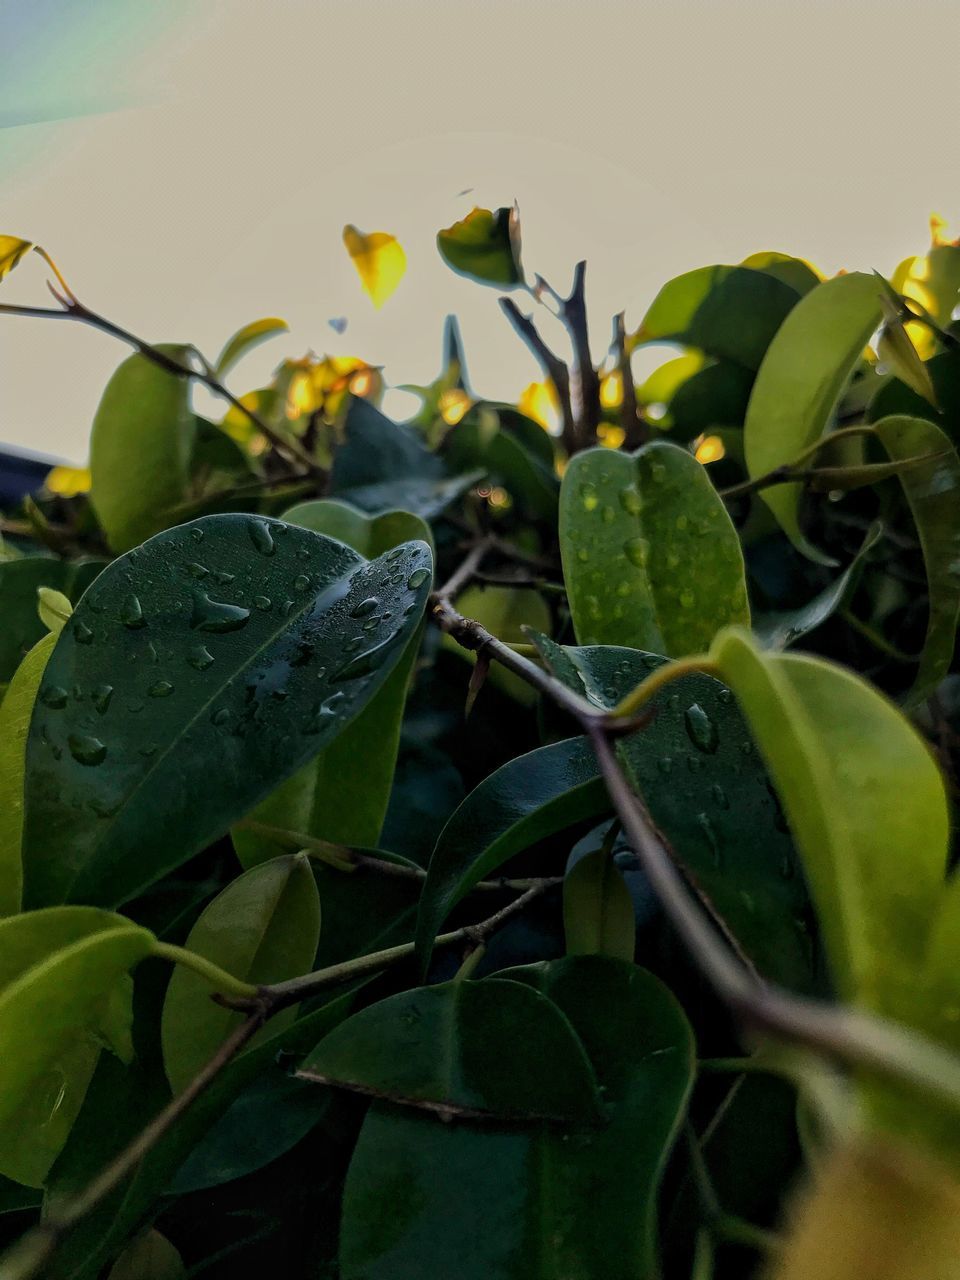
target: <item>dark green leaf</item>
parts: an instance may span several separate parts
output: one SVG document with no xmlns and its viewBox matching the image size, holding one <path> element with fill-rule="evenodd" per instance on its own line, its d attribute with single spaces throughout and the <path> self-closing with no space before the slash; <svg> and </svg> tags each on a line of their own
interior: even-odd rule
<svg viewBox="0 0 960 1280">
<path fill-rule="evenodd" d="M 716 630 L 731 621 L 749 622 L 742 552 L 736 531 L 704 468 L 686 450 L 658 441 L 631 455 L 600 448 L 576 454 L 564 473 L 560 507 L 560 540 L 566 585 L 577 639 L 586 644 L 623 644 L 679 657 L 707 648 Z"/>
<path fill-rule="evenodd" d="M 418 626 L 431 579 L 431 556 L 426 545 L 410 542 L 369 564 L 342 544 L 280 522 L 240 515 L 210 516 L 159 535 L 140 550 L 112 564 L 84 598 L 59 640 L 45 672 L 50 685 L 71 691 L 65 705 L 35 713 L 28 742 L 28 776 L 24 848 L 26 900 L 32 904 L 76 898 L 113 904 L 131 897 L 215 838 L 344 729 L 384 684 Z M 364 631 L 372 599 L 382 611 L 378 628 Z"/>
<path fill-rule="evenodd" d="M 754 378 L 753 372 L 730 362 L 718 362 L 707 366 L 684 381 L 669 402 L 669 416 L 672 434 L 682 439 L 689 439 L 720 427 L 741 426 L 744 421 Z"/>
<path fill-rule="evenodd" d="M 437 247 L 446 263 L 457 272 L 481 283 L 510 288 L 523 282 L 523 271 L 520 260 L 520 240 L 518 211 L 515 207 L 492 210 L 475 207 L 466 217 L 437 234 Z"/>
<path fill-rule="evenodd" d="M 127 358 L 113 374 L 103 394 L 93 424 L 90 450 L 91 500 L 111 546 L 118 552 L 127 551 L 169 524 L 169 514 L 186 496 L 196 425 L 190 405 L 189 377 L 173 375 L 137 353 Z M 180 365 L 189 366 L 190 347 L 163 343 L 157 348 Z"/>
<path fill-rule="evenodd" d="M 76 605 L 83 592 L 106 565 L 106 560 L 92 559 L 71 562 L 36 555 L 17 559 L 0 561 L 0 598 L 3 602 L 3 617 L 0 629 L 0 683 L 8 682 L 25 654 L 46 634 L 46 628 L 39 618 L 37 605 L 39 588 L 46 587 L 61 591 Z"/>
<path fill-rule="evenodd" d="M 328 1035 L 305 1060 L 298 1073 L 301 1078 L 341 1086 L 445 1115 L 522 1120 L 535 1118 L 583 1122 L 597 1119 L 599 1102 L 592 1068 L 569 1024 L 550 1001 L 521 985 L 493 978 L 478 982 L 462 980 L 401 992 L 354 1015 Z"/>
<path fill-rule="evenodd" d="M 108 1273 L 107 1280 L 180 1280 L 186 1273 L 178 1251 L 164 1236 L 154 1229 L 150 1228 L 129 1244 Z"/>
<path fill-rule="evenodd" d="M 532 425 L 551 453 L 551 465 L 545 465 L 541 454 L 535 454 L 518 435 L 506 430 L 500 425 L 499 416 L 494 410 L 482 407 L 473 410 L 458 424 L 451 434 L 447 451 L 448 462 L 454 469 L 463 471 L 481 466 L 508 490 L 523 511 L 533 518 L 553 522 L 556 518 L 559 487 L 552 465 L 552 447 L 546 434 L 536 423 Z"/>
</svg>

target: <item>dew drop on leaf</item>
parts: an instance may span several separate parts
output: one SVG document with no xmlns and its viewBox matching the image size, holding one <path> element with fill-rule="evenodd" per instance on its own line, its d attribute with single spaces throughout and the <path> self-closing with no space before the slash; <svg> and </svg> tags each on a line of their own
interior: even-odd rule
<svg viewBox="0 0 960 1280">
<path fill-rule="evenodd" d="M 155 698 L 161 698 L 166 697 L 173 693 L 174 687 L 169 681 L 161 680 L 153 684 L 148 691 L 149 696 Z"/>
<path fill-rule="evenodd" d="M 196 645 L 190 652 L 187 657 L 188 664 L 198 671 L 204 671 L 212 665 L 214 661 L 214 657 L 204 645 Z"/>
<path fill-rule="evenodd" d="M 718 732 L 714 722 L 699 703 L 693 703 L 684 711 L 684 719 L 687 733 L 691 741 L 700 751 L 711 754 L 717 751 L 719 740 Z"/>
<path fill-rule="evenodd" d="M 106 713 L 109 707 L 113 692 L 113 687 L 108 684 L 101 684 L 95 688 L 91 696 L 92 702 L 97 712 L 102 715 Z"/>
<path fill-rule="evenodd" d="M 141 603 L 138 597 L 134 594 L 129 594 L 124 601 L 120 613 L 120 620 L 125 627 L 134 630 L 146 626 L 146 620 L 143 614 Z"/>
<path fill-rule="evenodd" d="M 250 539 L 255 549 L 261 554 L 268 556 L 274 555 L 276 549 L 272 533 L 269 527 L 262 521 L 255 521 L 249 522 L 248 529 Z"/>
<path fill-rule="evenodd" d="M 191 629 L 217 633 L 225 633 L 240 629 L 249 619 L 249 610 L 238 606 L 212 600 L 208 595 L 194 591 L 193 600 L 193 611 L 190 623 Z"/>
<path fill-rule="evenodd" d="M 68 691 L 60 686 L 52 685 L 41 689 L 39 696 L 41 702 L 46 706 L 53 709 L 60 709 L 66 705 L 68 698 Z"/>
<path fill-rule="evenodd" d="M 407 581 L 407 588 L 411 590 L 417 590 L 430 576 L 430 571 L 424 566 L 413 571 Z"/>
<path fill-rule="evenodd" d="M 85 735 L 71 734 L 68 738 L 68 746 L 71 754 L 78 763 L 87 766 L 97 766 L 105 759 L 107 752 L 105 744 L 97 738 Z"/>
<path fill-rule="evenodd" d="M 75 623 L 73 629 L 75 638 L 78 644 L 90 645 L 94 639 L 94 632 L 81 620 Z"/>
<path fill-rule="evenodd" d="M 350 616 L 354 618 L 363 618 L 368 616 L 376 610 L 380 602 L 377 597 L 370 597 L 357 604 L 350 612 Z"/>
</svg>

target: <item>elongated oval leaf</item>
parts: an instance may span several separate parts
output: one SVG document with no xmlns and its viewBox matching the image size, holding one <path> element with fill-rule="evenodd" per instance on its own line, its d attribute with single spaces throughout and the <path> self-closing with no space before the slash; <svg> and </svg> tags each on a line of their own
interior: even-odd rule
<svg viewBox="0 0 960 1280">
<path fill-rule="evenodd" d="M 899 477 L 914 518 L 921 545 L 927 577 L 929 608 L 927 632 L 916 678 L 908 697 L 910 704 L 918 703 L 929 695 L 949 670 L 954 651 L 960 605 L 960 460 L 948 437 L 932 422 L 915 417 L 891 416 L 877 422 L 874 429 L 893 460 L 931 454 L 932 461 L 900 470 Z"/>
<path fill-rule="evenodd" d="M 843 390 L 870 337 L 881 321 L 881 285 L 872 275 L 852 273 L 820 283 L 799 302 L 774 338 L 759 370 L 745 420 L 745 454 L 749 475 L 754 479 L 792 461 L 822 436 Z M 798 523 L 799 484 L 790 482 L 763 489 L 760 494 L 794 545 L 811 559 L 828 564 L 832 562 L 806 540 Z"/>
<path fill-rule="evenodd" d="M 742 551 L 735 529 L 704 468 L 685 450 L 659 441 L 631 455 L 598 448 L 573 457 L 562 480 L 560 511 L 560 540 L 566 586 L 577 637 L 582 644 L 620 644 L 678 657 L 705 649 L 718 629 L 731 622 L 749 622 Z"/>
<path fill-rule="evenodd" d="M 419 910 L 417 926 L 417 949 L 425 970 L 437 931 L 447 914 L 484 875 L 530 845 L 577 822 L 603 813 L 610 807 L 590 744 L 580 737 L 544 747 L 509 761 L 477 787 L 452 815 L 440 835 L 430 863 Z"/>
<path fill-rule="evenodd" d="M 338 1085 L 443 1114 L 520 1120 L 545 1119 L 586 1122 L 598 1116 L 599 1099 L 591 1063 L 567 1021 L 550 1001 L 521 985 L 493 978 L 480 982 L 458 981 L 402 992 L 353 1015 L 327 1036 L 306 1059 L 297 1073 L 302 1078 Z"/>
<path fill-rule="evenodd" d="M 811 656 L 759 652 L 745 634 L 732 630 L 718 637 L 712 654 L 720 674 L 735 692 L 775 783 L 797 843 L 817 910 L 831 967 L 841 996 L 896 1018 L 915 998 L 914 984 L 945 875 L 948 821 L 944 784 L 928 747 L 900 711 L 853 673 Z"/>
<path fill-rule="evenodd" d="M 38 642 L 22 662 L 0 704 L 0 916 L 14 914 L 20 907 L 22 888 L 22 847 L 26 746 L 30 721 L 47 662 L 58 637 L 51 633 Z"/>
<path fill-rule="evenodd" d="M 635 941 L 634 908 L 628 888 L 610 853 L 601 849 L 582 857 L 568 872 L 564 881 L 563 904 L 564 925 L 567 953 L 571 955 L 584 954 L 604 955 L 629 962 L 633 960 Z"/>
<path fill-rule="evenodd" d="M 281 522 L 243 515 L 210 516 L 166 532 L 109 567 L 82 600 L 54 649 L 45 675 L 51 686 L 69 691 L 64 703 L 35 713 L 29 735 L 24 849 L 26 900 L 34 906 L 73 898 L 111 905 L 130 897 L 214 839 L 347 727 L 388 678 L 420 621 L 431 578 L 431 555 L 425 544 L 409 542 L 369 564 L 342 544 Z"/>
<path fill-rule="evenodd" d="M 124 361 L 111 377 L 101 399 L 92 427 L 90 465 L 92 479 L 91 500 L 111 546 L 117 552 L 127 551 L 170 523 L 170 512 L 185 498 L 196 422 L 190 406 L 189 379 L 168 372 L 137 353 Z M 158 349 L 181 365 L 187 366 L 189 347 L 163 343 Z"/>
<path fill-rule="evenodd" d="M 373 515 L 353 506 L 348 502 L 335 499 L 319 499 L 298 503 L 285 511 L 282 517 L 285 521 L 341 541 L 366 558 L 373 559 L 406 541 L 419 540 L 431 545 L 433 541 L 430 526 L 420 516 L 404 510 L 387 510 Z"/>
<path fill-rule="evenodd" d="M 97 1030 L 105 1015 L 114 1018 L 108 1006 L 128 970 L 151 951 L 152 937 L 147 931 L 128 923 L 98 930 L 56 950 L 25 969 L 0 991 L 0 1041 L 9 1048 L 0 1056 L 0 1172 L 28 1185 L 39 1185 L 65 1141 L 86 1092 L 101 1047 Z M 0 926 L 0 937 L 22 918 L 28 931 L 36 929 L 44 941 L 49 933 L 45 911 L 35 916 L 19 917 Z M 21 956 L 35 940 L 21 937 Z M 59 921 L 55 923 L 54 933 L 64 932 Z M 130 992 L 125 993 L 128 1012 Z"/>
<path fill-rule="evenodd" d="M 234 333 L 224 346 L 214 366 L 217 378 L 223 378 L 229 371 L 243 356 L 266 340 L 280 333 L 287 332 L 289 328 L 285 320 L 274 317 L 267 317 L 247 324 Z"/>
<path fill-rule="evenodd" d="M 606 1123 L 572 1132 L 545 1125 L 515 1128 L 457 1120 L 444 1124 L 408 1109 L 376 1103 L 367 1114 L 349 1170 L 344 1195 L 340 1256 L 343 1280 L 396 1280 L 400 1276 L 456 1276 L 461 1280 L 528 1280 L 531 1276 L 637 1280 L 657 1274 L 656 1199 L 663 1168 L 682 1118 L 693 1077 L 694 1056 L 691 1032 L 671 995 L 654 977 L 632 966 L 596 957 L 577 957 L 546 966 L 507 971 L 511 979 L 527 982 L 553 1000 L 581 1037 L 605 1091 Z"/>
<path fill-rule="evenodd" d="M 310 865 L 304 854 L 273 859 L 242 874 L 209 904 L 189 934 L 185 946 L 242 980 L 258 985 L 282 981 L 310 971 L 320 935 L 320 903 Z M 171 977 L 163 1008 L 161 1031 L 164 1065 L 173 1092 L 179 1092 L 193 1078 L 244 1016 L 212 1002 L 210 982 L 185 966 L 178 966 Z M 273 1035 L 285 1023 L 293 1021 L 296 1009 L 283 1010 L 259 1036 Z"/>
</svg>

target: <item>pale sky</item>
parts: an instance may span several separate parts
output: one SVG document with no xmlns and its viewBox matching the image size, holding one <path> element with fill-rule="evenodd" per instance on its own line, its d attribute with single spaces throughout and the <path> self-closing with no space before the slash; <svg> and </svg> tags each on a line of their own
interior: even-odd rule
<svg viewBox="0 0 960 1280">
<path fill-rule="evenodd" d="M 211 358 L 238 325 L 264 315 L 282 315 L 293 332 L 261 348 L 232 378 L 237 393 L 262 384 L 280 358 L 313 351 L 357 355 L 384 366 L 388 382 L 428 382 L 437 374 L 444 315 L 460 316 L 472 385 L 479 394 L 513 399 L 540 372 L 497 308 L 497 293 L 454 275 L 437 256 L 434 234 L 477 205 L 521 203 L 525 265 L 565 291 L 576 259 L 588 258 L 588 300 L 596 356 L 608 343 L 610 315 L 624 307 L 633 327 L 660 284 L 685 269 L 773 248 L 807 257 L 822 269 L 893 269 L 900 258 L 927 247 L 927 215 L 938 211 L 960 234 L 960 183 L 953 123 L 960 30 L 960 0 L 856 3 L 851 0 L 483 0 L 0 0 L 0 232 L 36 240 L 49 249 L 84 302 L 153 341 L 192 341 Z M 0 441 L 82 462 L 99 391 L 127 349 L 77 325 L 0 317 Z M 408 276 L 379 313 L 365 297 L 339 238 L 347 222 L 397 235 L 408 254 Z M 0 287 L 0 300 L 46 303 L 40 260 L 22 267 Z M 340 314 L 350 319 L 342 338 L 326 322 Z"/>
</svg>

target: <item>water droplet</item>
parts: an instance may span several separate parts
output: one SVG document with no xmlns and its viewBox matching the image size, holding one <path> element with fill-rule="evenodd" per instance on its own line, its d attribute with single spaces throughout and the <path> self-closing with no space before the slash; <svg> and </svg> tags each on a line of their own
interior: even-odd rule
<svg viewBox="0 0 960 1280">
<path fill-rule="evenodd" d="M 345 681 L 356 679 L 369 674 L 378 668 L 395 638 L 391 635 L 376 645 L 352 658 L 349 662 L 333 673 L 332 679 Z"/>
<path fill-rule="evenodd" d="M 209 570 L 203 565 L 195 561 L 187 563 L 188 572 L 196 579 L 203 579 L 209 575 Z"/>
<path fill-rule="evenodd" d="M 365 637 L 362 634 L 354 637 L 343 645 L 344 652 L 350 654 L 354 653 L 363 645 Z"/>
<path fill-rule="evenodd" d="M 626 541 L 623 546 L 623 550 L 629 561 L 637 567 L 642 568 L 647 564 L 650 549 L 648 541 L 641 537 L 635 537 Z"/>
<path fill-rule="evenodd" d="M 248 532 L 252 544 L 259 553 L 268 556 L 274 555 L 276 549 L 274 540 L 269 526 L 261 520 L 253 520 L 248 525 Z"/>
<path fill-rule="evenodd" d="M 722 688 L 718 694 L 718 701 L 725 705 L 730 705 L 733 701 L 733 694 L 731 690 L 727 688 Z"/>
<path fill-rule="evenodd" d="M 74 622 L 73 631 L 77 643 L 85 645 L 91 644 L 94 639 L 94 633 L 82 620 Z"/>
<path fill-rule="evenodd" d="M 42 703 L 46 706 L 53 709 L 60 709 L 66 705 L 68 698 L 68 694 L 67 690 L 59 686 L 52 685 L 41 689 L 39 696 Z"/>
<path fill-rule="evenodd" d="M 106 758 L 107 750 L 103 742 L 93 736 L 71 734 L 68 739 L 68 746 L 71 754 L 78 763 L 87 766 L 97 766 Z"/>
<path fill-rule="evenodd" d="M 643 505 L 641 495 L 635 486 L 631 485 L 620 490 L 619 497 L 620 504 L 627 513 L 631 515 L 637 516 L 641 513 Z"/>
<path fill-rule="evenodd" d="M 711 793 L 714 800 L 718 807 L 725 810 L 729 809 L 730 805 L 728 797 L 722 787 L 718 784 L 714 783 L 711 788 Z"/>
<path fill-rule="evenodd" d="M 658 655 L 646 653 L 641 656 L 642 665 L 649 670 L 654 670 L 663 664 L 664 660 Z M 629 668 L 625 667 L 624 674 L 629 674 Z"/>
<path fill-rule="evenodd" d="M 189 653 L 187 657 L 188 664 L 199 671 L 205 671 L 214 661 L 214 657 L 205 646 L 201 644 L 194 647 Z"/>
<path fill-rule="evenodd" d="M 120 612 L 120 620 L 125 627 L 133 630 L 143 628 L 146 624 L 146 620 L 143 614 L 141 603 L 136 594 L 130 594 L 123 602 Z"/>
<path fill-rule="evenodd" d="M 580 486 L 580 495 L 583 507 L 587 512 L 591 512 L 596 509 L 599 504 L 599 497 L 595 486 L 590 483 L 585 483 Z"/>
<path fill-rule="evenodd" d="M 238 630 L 245 625 L 250 615 L 248 610 L 238 606 L 211 600 L 208 595 L 198 592 L 193 593 L 193 610 L 190 623 L 192 629 L 215 633 L 224 633 Z"/>
<path fill-rule="evenodd" d="M 92 694 L 92 702 L 97 712 L 102 715 L 106 713 L 109 707 L 113 692 L 113 687 L 108 684 L 101 684 L 95 688 Z"/>
<path fill-rule="evenodd" d="M 667 564 L 669 568 L 674 569 L 678 568 L 682 558 L 675 552 L 671 551 L 667 553 Z"/>
<path fill-rule="evenodd" d="M 694 703 L 685 710 L 684 717 L 687 733 L 691 741 L 700 751 L 711 754 L 717 751 L 719 741 L 718 732 L 715 724 L 699 703 Z"/>
<path fill-rule="evenodd" d="M 424 566 L 413 571 L 407 580 L 407 588 L 411 590 L 416 590 L 426 582 L 430 577 L 430 571 Z"/>
<path fill-rule="evenodd" d="M 386 559 L 388 564 L 392 564 L 402 557 L 404 553 L 403 547 L 395 547 L 387 555 Z"/>
<path fill-rule="evenodd" d="M 689 772 L 694 773 L 699 772 L 703 765 L 702 759 L 696 756 L 688 755 L 686 758 L 687 767 Z"/>
<path fill-rule="evenodd" d="M 665 756 L 659 758 L 657 762 L 657 766 L 661 773 L 668 774 L 672 768 L 672 758 Z"/>
<path fill-rule="evenodd" d="M 272 606 L 272 602 L 269 597 L 262 595 L 257 595 L 253 597 L 253 602 L 256 608 L 261 611 L 268 611 Z"/>
<path fill-rule="evenodd" d="M 303 560 L 308 560 L 310 557 L 310 549 L 304 546 L 298 547 L 297 556 Z"/>
<path fill-rule="evenodd" d="M 148 691 L 149 696 L 155 698 L 163 698 L 168 696 L 174 692 L 174 686 L 169 681 L 161 680 L 153 684 Z"/>
<path fill-rule="evenodd" d="M 614 522 L 616 513 L 612 507 L 606 504 L 602 509 L 601 516 L 603 523 L 610 524 Z"/>
<path fill-rule="evenodd" d="M 585 563 L 589 561 L 589 554 L 588 550 L 584 548 L 580 548 L 577 553 L 578 562 Z"/>
<path fill-rule="evenodd" d="M 236 575 L 225 571 L 215 571 L 214 576 L 217 582 L 221 585 L 228 585 L 235 580 Z"/>
<path fill-rule="evenodd" d="M 190 535 L 194 541 L 198 543 L 203 541 L 204 537 L 204 531 L 196 526 L 190 529 Z"/>
<path fill-rule="evenodd" d="M 699 813 L 696 820 L 710 847 L 714 865 L 719 868 L 722 862 L 722 853 L 720 843 L 715 829 L 707 813 Z"/>
<path fill-rule="evenodd" d="M 684 514 L 680 514 L 675 521 L 675 528 L 679 531 L 684 531 L 687 527 L 689 522 L 688 517 Z"/>
<path fill-rule="evenodd" d="M 213 712 L 210 718 L 212 723 L 216 726 L 220 726 L 226 723 L 230 718 L 230 711 L 226 708 L 220 708 Z"/>
<path fill-rule="evenodd" d="M 694 592 L 688 588 L 684 588 L 679 595 L 679 600 L 681 607 L 687 609 L 691 608 L 695 605 L 696 599 Z"/>
<path fill-rule="evenodd" d="M 310 586 L 310 580 L 309 576 L 305 574 L 301 574 L 296 577 L 293 584 L 293 589 L 296 591 L 301 593 L 307 590 Z"/>
<path fill-rule="evenodd" d="M 354 618 L 363 618 L 368 616 L 376 610 L 380 602 L 376 596 L 365 599 L 358 604 L 350 611 L 350 616 Z"/>
<path fill-rule="evenodd" d="M 666 477 L 666 468 L 663 463 L 654 462 L 651 466 L 650 471 L 651 477 L 654 483 L 658 484 L 662 484 Z"/>
</svg>

